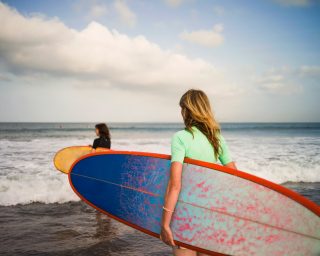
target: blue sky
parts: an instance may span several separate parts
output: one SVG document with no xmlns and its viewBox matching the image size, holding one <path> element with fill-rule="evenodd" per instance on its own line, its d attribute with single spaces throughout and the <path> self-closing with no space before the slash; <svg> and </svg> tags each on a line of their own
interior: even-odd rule
<svg viewBox="0 0 320 256">
<path fill-rule="evenodd" d="M 320 2 L 316 0 L 264 0 L 259 1 L 177 0 L 142 1 L 126 0 L 100 1 L 96 0 L 64 1 L 17 0 L 13 1 L 3 1 L 0 5 L 0 121 L 61 121 L 152 122 L 156 121 L 181 122 L 178 102 L 183 92 L 190 88 L 200 88 L 208 94 L 218 119 L 223 122 L 271 122 L 320 121 L 320 10 Z"/>
</svg>

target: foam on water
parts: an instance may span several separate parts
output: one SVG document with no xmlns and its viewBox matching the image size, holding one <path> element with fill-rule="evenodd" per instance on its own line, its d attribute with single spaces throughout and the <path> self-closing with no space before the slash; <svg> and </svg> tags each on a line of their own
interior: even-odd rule
<svg viewBox="0 0 320 256">
<path fill-rule="evenodd" d="M 57 132 L 53 135 L 49 132 L 45 135 L 31 135 L 19 137 L 11 135 L 0 136 L 0 205 L 6 205 L 27 204 L 32 202 L 55 203 L 61 203 L 79 200 L 70 187 L 67 176 L 55 170 L 52 160 L 56 151 L 64 147 L 75 145 L 87 145 L 92 143 L 94 133 L 90 132 L 69 133 L 56 136 Z M 320 136 L 293 136 L 289 134 L 276 135 L 264 134 L 266 135 L 231 132 L 226 131 L 224 135 L 227 141 L 233 157 L 239 169 L 277 183 L 281 183 L 289 181 L 296 182 L 320 182 Z M 170 136 L 175 132 L 171 130 L 158 136 L 159 132 L 154 130 L 152 134 L 142 131 L 130 137 L 130 131 L 121 131 L 113 133 L 112 149 L 150 152 L 170 154 Z"/>
</svg>

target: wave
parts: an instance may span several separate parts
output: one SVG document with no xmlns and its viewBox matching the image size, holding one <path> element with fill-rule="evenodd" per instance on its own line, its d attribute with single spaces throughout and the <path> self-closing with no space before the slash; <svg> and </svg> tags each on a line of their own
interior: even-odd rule
<svg viewBox="0 0 320 256">
<path fill-rule="evenodd" d="M 75 145 L 87 145 L 93 142 L 91 137 L 70 137 L 61 138 L 51 138 L 43 137 L 30 139 L 29 141 L 18 141 L 7 139 L 0 140 L 0 205 L 7 205 L 26 204 L 34 202 L 49 203 L 62 203 L 79 200 L 70 187 L 67 176 L 55 170 L 52 162 L 55 152 L 64 147 Z M 320 182 L 320 137 L 312 137 L 272 136 L 258 137 L 235 134 L 229 134 L 225 136 L 228 143 L 231 154 L 239 169 L 279 184 L 286 182 Z M 149 152 L 170 154 L 170 137 L 158 138 L 156 136 L 144 138 L 142 132 L 141 137 L 136 138 L 126 135 L 129 139 L 113 139 L 112 144 L 112 149 Z"/>
</svg>

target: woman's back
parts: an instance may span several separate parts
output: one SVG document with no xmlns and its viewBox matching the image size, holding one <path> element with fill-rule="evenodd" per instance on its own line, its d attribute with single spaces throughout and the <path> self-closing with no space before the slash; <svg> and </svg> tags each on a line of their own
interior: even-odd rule
<svg viewBox="0 0 320 256">
<path fill-rule="evenodd" d="M 110 139 L 105 137 L 106 136 L 99 136 L 101 137 L 97 138 L 94 140 L 92 148 L 95 149 L 99 147 L 103 148 L 107 148 L 110 149 L 111 145 L 111 143 Z"/>
<path fill-rule="evenodd" d="M 194 159 L 213 163 L 217 163 L 218 160 L 214 158 L 214 149 L 213 147 L 207 138 L 196 126 L 192 126 L 193 133 L 194 137 L 188 130 L 182 130 L 177 132 L 172 136 L 171 141 L 171 162 L 176 161 L 183 163 L 184 157 L 188 157 Z M 220 133 L 218 136 L 220 143 L 221 149 L 220 153 L 218 157 L 220 161 L 224 165 L 232 161 L 229 152 L 228 148 L 223 136 Z"/>
</svg>

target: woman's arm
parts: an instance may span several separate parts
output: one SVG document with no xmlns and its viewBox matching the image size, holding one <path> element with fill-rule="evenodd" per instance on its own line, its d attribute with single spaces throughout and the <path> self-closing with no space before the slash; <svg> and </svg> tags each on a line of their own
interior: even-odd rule
<svg viewBox="0 0 320 256">
<path fill-rule="evenodd" d="M 220 133 L 220 141 L 221 151 L 219 153 L 219 159 L 222 164 L 227 167 L 230 168 L 237 170 L 237 168 L 234 161 L 233 162 L 230 154 L 229 149 L 225 140 L 224 138 Z"/>
<path fill-rule="evenodd" d="M 230 162 L 224 166 L 234 169 L 238 170 L 237 169 L 237 168 L 235 164 L 235 162 Z"/>
<path fill-rule="evenodd" d="M 98 147 L 100 140 L 99 142 L 100 138 L 95 138 L 97 139 L 94 139 L 91 151 L 92 153 L 96 151 L 97 146 Z"/>
<path fill-rule="evenodd" d="M 165 197 L 164 208 L 168 209 L 167 210 L 163 210 L 161 227 L 162 227 L 160 238 L 167 244 L 173 246 L 175 245 L 173 240 L 173 236 L 170 227 L 171 218 L 177 202 L 181 188 L 182 163 L 178 162 L 179 161 L 175 161 L 171 163 L 170 174 L 170 178 L 167 187 Z"/>
</svg>

